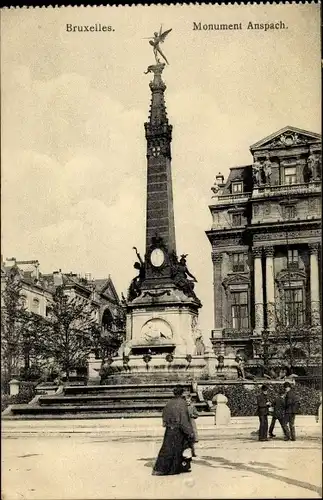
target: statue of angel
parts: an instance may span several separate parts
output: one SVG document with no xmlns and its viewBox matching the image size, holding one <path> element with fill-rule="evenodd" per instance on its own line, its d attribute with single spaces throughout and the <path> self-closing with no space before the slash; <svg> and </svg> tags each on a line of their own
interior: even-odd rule
<svg viewBox="0 0 323 500">
<path fill-rule="evenodd" d="M 163 32 L 162 31 L 162 27 L 161 25 L 159 33 L 157 32 L 154 33 L 154 37 L 150 37 L 149 40 L 150 45 L 152 45 L 155 58 L 157 64 L 160 64 L 160 58 L 159 60 L 158 55 L 159 53 L 168 65 L 169 63 L 167 59 L 163 53 L 160 48 L 160 43 L 164 43 L 166 36 L 173 30 L 171 29 L 167 30 Z"/>
</svg>

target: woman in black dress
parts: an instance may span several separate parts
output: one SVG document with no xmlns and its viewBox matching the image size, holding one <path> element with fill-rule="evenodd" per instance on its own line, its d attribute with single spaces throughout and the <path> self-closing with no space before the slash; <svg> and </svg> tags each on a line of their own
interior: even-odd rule
<svg viewBox="0 0 323 500">
<path fill-rule="evenodd" d="M 191 446 L 194 439 L 194 432 L 189 417 L 187 404 L 183 397 L 184 389 L 180 386 L 174 387 L 174 398 L 167 403 L 163 411 L 163 425 L 165 428 L 164 440 L 152 472 L 153 475 L 172 475 L 190 471 L 189 463 L 183 456 L 183 451 Z"/>
</svg>

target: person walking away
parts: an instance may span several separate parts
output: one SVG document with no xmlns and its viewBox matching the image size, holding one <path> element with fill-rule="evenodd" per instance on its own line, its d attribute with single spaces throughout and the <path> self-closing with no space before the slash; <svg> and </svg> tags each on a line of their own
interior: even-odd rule
<svg viewBox="0 0 323 500">
<path fill-rule="evenodd" d="M 196 420 L 199 416 L 199 414 L 195 406 L 192 402 L 192 399 L 190 395 L 186 395 L 186 401 L 188 409 L 188 412 L 193 431 L 194 436 L 194 440 L 191 444 L 192 457 L 196 457 L 195 448 L 194 443 L 197 443 L 199 441 L 197 428 L 196 421 Z"/>
<path fill-rule="evenodd" d="M 186 462 L 183 458 L 183 452 L 189 447 L 191 447 L 194 437 L 193 429 L 190 421 L 187 404 L 183 396 L 184 390 L 181 386 L 174 387 L 174 398 L 167 403 L 163 410 L 162 417 L 165 430 L 164 439 L 152 472 L 153 475 L 172 475 L 191 471 L 185 466 Z"/>
<path fill-rule="evenodd" d="M 258 441 L 268 441 L 267 432 L 268 434 L 268 419 L 269 407 L 272 405 L 268 399 L 268 388 L 266 385 L 262 385 L 261 389 L 261 393 L 257 397 L 257 415 L 258 413 L 260 427 L 259 428 L 259 436 Z"/>
<path fill-rule="evenodd" d="M 292 442 L 296 440 L 295 425 L 295 416 L 297 412 L 298 408 L 298 400 L 293 389 L 288 381 L 284 383 L 285 395 L 285 422 L 289 432 L 289 438 Z"/>
<path fill-rule="evenodd" d="M 273 432 L 275 427 L 276 421 L 278 420 L 280 424 L 284 434 L 285 440 L 289 440 L 290 438 L 289 431 L 286 424 L 285 419 L 285 392 L 281 390 L 280 394 L 276 397 L 273 403 L 273 413 L 271 423 L 269 429 L 269 437 L 272 438 L 276 437 Z"/>
</svg>

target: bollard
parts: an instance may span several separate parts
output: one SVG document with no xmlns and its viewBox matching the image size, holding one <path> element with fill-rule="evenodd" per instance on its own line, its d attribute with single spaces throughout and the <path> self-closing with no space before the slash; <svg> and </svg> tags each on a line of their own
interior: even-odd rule
<svg viewBox="0 0 323 500">
<path fill-rule="evenodd" d="M 10 396 L 18 395 L 19 393 L 19 384 L 20 384 L 18 380 L 14 379 L 12 379 L 9 383 L 9 392 Z"/>
</svg>

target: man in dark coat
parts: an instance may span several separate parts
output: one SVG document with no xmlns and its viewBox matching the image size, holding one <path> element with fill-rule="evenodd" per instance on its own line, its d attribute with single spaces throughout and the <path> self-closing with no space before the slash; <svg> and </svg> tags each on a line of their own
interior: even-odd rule
<svg viewBox="0 0 323 500">
<path fill-rule="evenodd" d="M 162 416 L 165 429 L 164 439 L 152 472 L 153 475 L 172 475 L 190 471 L 184 463 L 183 455 L 183 451 L 187 448 L 191 447 L 194 440 L 194 432 L 190 421 L 187 404 L 183 397 L 184 389 L 180 386 L 174 387 L 174 398 L 168 402 L 164 408 Z"/>
<path fill-rule="evenodd" d="M 298 401 L 289 381 L 284 383 L 285 395 L 285 422 L 288 428 L 289 432 L 289 438 L 292 442 L 296 440 L 295 427 L 295 414 L 297 413 L 298 405 Z"/>
<path fill-rule="evenodd" d="M 278 420 L 282 428 L 284 435 L 286 441 L 290 439 L 289 431 L 285 419 L 285 393 L 283 390 L 274 401 L 273 404 L 273 414 L 271 423 L 269 429 L 269 437 L 274 438 L 275 436 L 273 433 L 276 422 Z"/>
<path fill-rule="evenodd" d="M 259 417 L 260 426 L 259 429 L 259 441 L 268 441 L 267 435 L 268 431 L 268 418 L 269 408 L 271 404 L 268 399 L 268 388 L 265 384 L 261 388 L 261 393 L 257 397 L 257 413 Z"/>
</svg>

